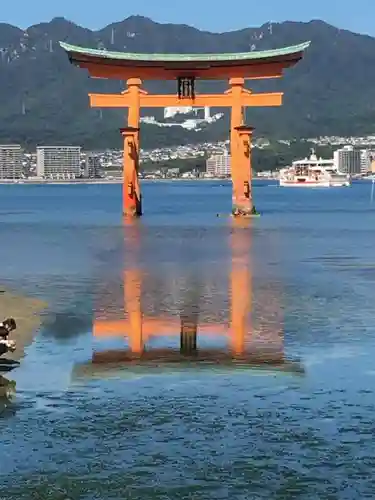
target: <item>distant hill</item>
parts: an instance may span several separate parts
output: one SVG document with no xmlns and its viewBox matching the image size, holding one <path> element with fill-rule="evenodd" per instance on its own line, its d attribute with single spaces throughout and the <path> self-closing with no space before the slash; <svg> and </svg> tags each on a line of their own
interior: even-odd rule
<svg viewBox="0 0 375 500">
<path fill-rule="evenodd" d="M 250 82 L 255 90 L 285 90 L 285 99 L 283 108 L 266 109 L 254 108 L 247 112 L 247 122 L 255 126 L 258 134 L 273 137 L 305 137 L 326 134 L 349 134 L 375 133 L 375 39 L 336 28 L 316 19 L 308 23 L 290 22 L 267 24 L 260 27 L 219 34 L 206 32 L 184 25 L 160 24 L 138 15 L 110 25 L 99 31 L 91 31 L 61 18 L 33 26 L 24 31 L 8 24 L 0 24 L 0 142 L 19 142 L 30 145 L 60 143 L 80 144 L 88 148 L 116 147 L 120 145 L 118 130 L 125 123 L 124 110 L 96 110 L 88 108 L 88 91 L 118 92 L 122 83 L 89 79 L 85 71 L 71 66 L 66 55 L 58 45 L 58 40 L 94 48 L 104 47 L 111 50 L 143 52 L 230 52 L 276 48 L 311 40 L 312 44 L 303 60 L 294 68 L 288 71 L 282 81 Z M 228 135 L 228 120 L 224 119 L 199 133 L 184 130 L 179 127 L 166 128 L 144 125 L 142 129 L 144 146 L 193 142 L 223 138 Z M 172 83 L 154 82 L 147 87 L 155 91 L 174 91 L 175 87 Z M 222 82 L 203 82 L 203 91 L 213 91 L 226 88 Z"/>
</svg>

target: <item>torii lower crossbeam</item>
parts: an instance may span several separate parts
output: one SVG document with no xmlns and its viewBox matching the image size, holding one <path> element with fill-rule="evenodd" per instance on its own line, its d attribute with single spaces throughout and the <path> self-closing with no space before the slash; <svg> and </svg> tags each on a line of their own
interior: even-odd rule
<svg viewBox="0 0 375 500">
<path fill-rule="evenodd" d="M 208 106 L 213 107 L 231 107 L 231 131 L 230 135 L 231 147 L 231 163 L 233 194 L 232 198 L 233 214 L 237 216 L 247 216 L 253 214 L 255 210 L 252 199 L 251 186 L 251 139 L 252 129 L 243 127 L 243 109 L 247 107 L 262 106 L 281 106 L 283 93 L 263 93 L 255 94 L 244 88 L 245 79 L 241 78 L 233 78 L 229 80 L 229 89 L 223 94 L 204 94 L 181 98 L 176 95 L 151 95 L 141 88 L 142 82 L 139 78 L 132 78 L 127 81 L 128 88 L 121 94 L 89 94 L 91 107 L 110 108 L 128 108 L 128 128 L 121 129 L 124 139 L 124 172 L 123 211 L 124 215 L 133 216 L 138 216 L 142 215 L 141 192 L 138 178 L 139 160 L 139 142 L 140 108 L 171 107 L 185 106 L 200 107 Z"/>
</svg>

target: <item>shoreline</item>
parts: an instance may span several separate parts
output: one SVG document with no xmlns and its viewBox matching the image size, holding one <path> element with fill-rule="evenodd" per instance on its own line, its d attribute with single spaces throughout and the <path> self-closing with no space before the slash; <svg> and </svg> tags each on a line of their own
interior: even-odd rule
<svg viewBox="0 0 375 500">
<path fill-rule="evenodd" d="M 39 180 L 38 181 L 30 180 L 14 181 L 0 180 L 0 185 L 18 186 L 31 185 L 36 185 L 40 186 L 47 185 L 90 185 L 123 184 L 123 178 L 117 178 L 115 179 L 81 180 L 61 181 L 53 180 L 49 181 Z M 140 183 L 147 182 L 192 182 L 196 181 L 203 182 L 231 182 L 231 178 L 154 178 L 140 178 Z M 260 177 L 262 178 L 253 178 L 252 181 L 277 181 L 277 178 Z"/>
</svg>

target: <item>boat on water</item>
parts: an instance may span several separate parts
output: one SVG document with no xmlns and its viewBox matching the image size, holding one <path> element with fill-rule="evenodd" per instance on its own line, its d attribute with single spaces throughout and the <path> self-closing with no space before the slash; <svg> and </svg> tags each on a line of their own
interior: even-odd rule
<svg viewBox="0 0 375 500">
<path fill-rule="evenodd" d="M 291 166 L 280 170 L 279 179 L 279 185 L 283 187 L 346 187 L 351 185 L 351 179 L 349 175 L 339 172 L 335 165 L 333 160 L 318 158 L 313 150 L 311 156 L 301 160 L 294 161 Z"/>
</svg>

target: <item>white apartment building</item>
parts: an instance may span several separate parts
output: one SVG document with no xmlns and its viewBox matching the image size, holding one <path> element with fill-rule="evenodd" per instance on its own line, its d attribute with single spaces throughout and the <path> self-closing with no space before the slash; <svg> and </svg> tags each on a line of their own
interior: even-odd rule
<svg viewBox="0 0 375 500">
<path fill-rule="evenodd" d="M 185 114 L 189 113 L 194 109 L 190 106 L 186 106 L 188 107 L 168 107 L 164 108 L 164 118 L 171 118 L 175 116 L 177 114 Z"/>
<path fill-rule="evenodd" d="M 217 177 L 224 176 L 231 176 L 231 157 L 227 151 L 225 151 L 224 154 L 213 155 L 206 160 L 206 173 L 213 176 Z"/>
<path fill-rule="evenodd" d="M 0 179 L 20 179 L 22 176 L 22 157 L 23 153 L 20 145 L 0 145 Z"/>
<path fill-rule="evenodd" d="M 78 146 L 41 146 L 37 148 L 37 176 L 40 177 L 52 179 L 73 179 L 81 175 L 81 148 Z"/>
<path fill-rule="evenodd" d="M 371 170 L 372 153 L 370 150 L 366 149 L 362 149 L 361 152 L 361 173 L 364 174 Z"/>
</svg>

